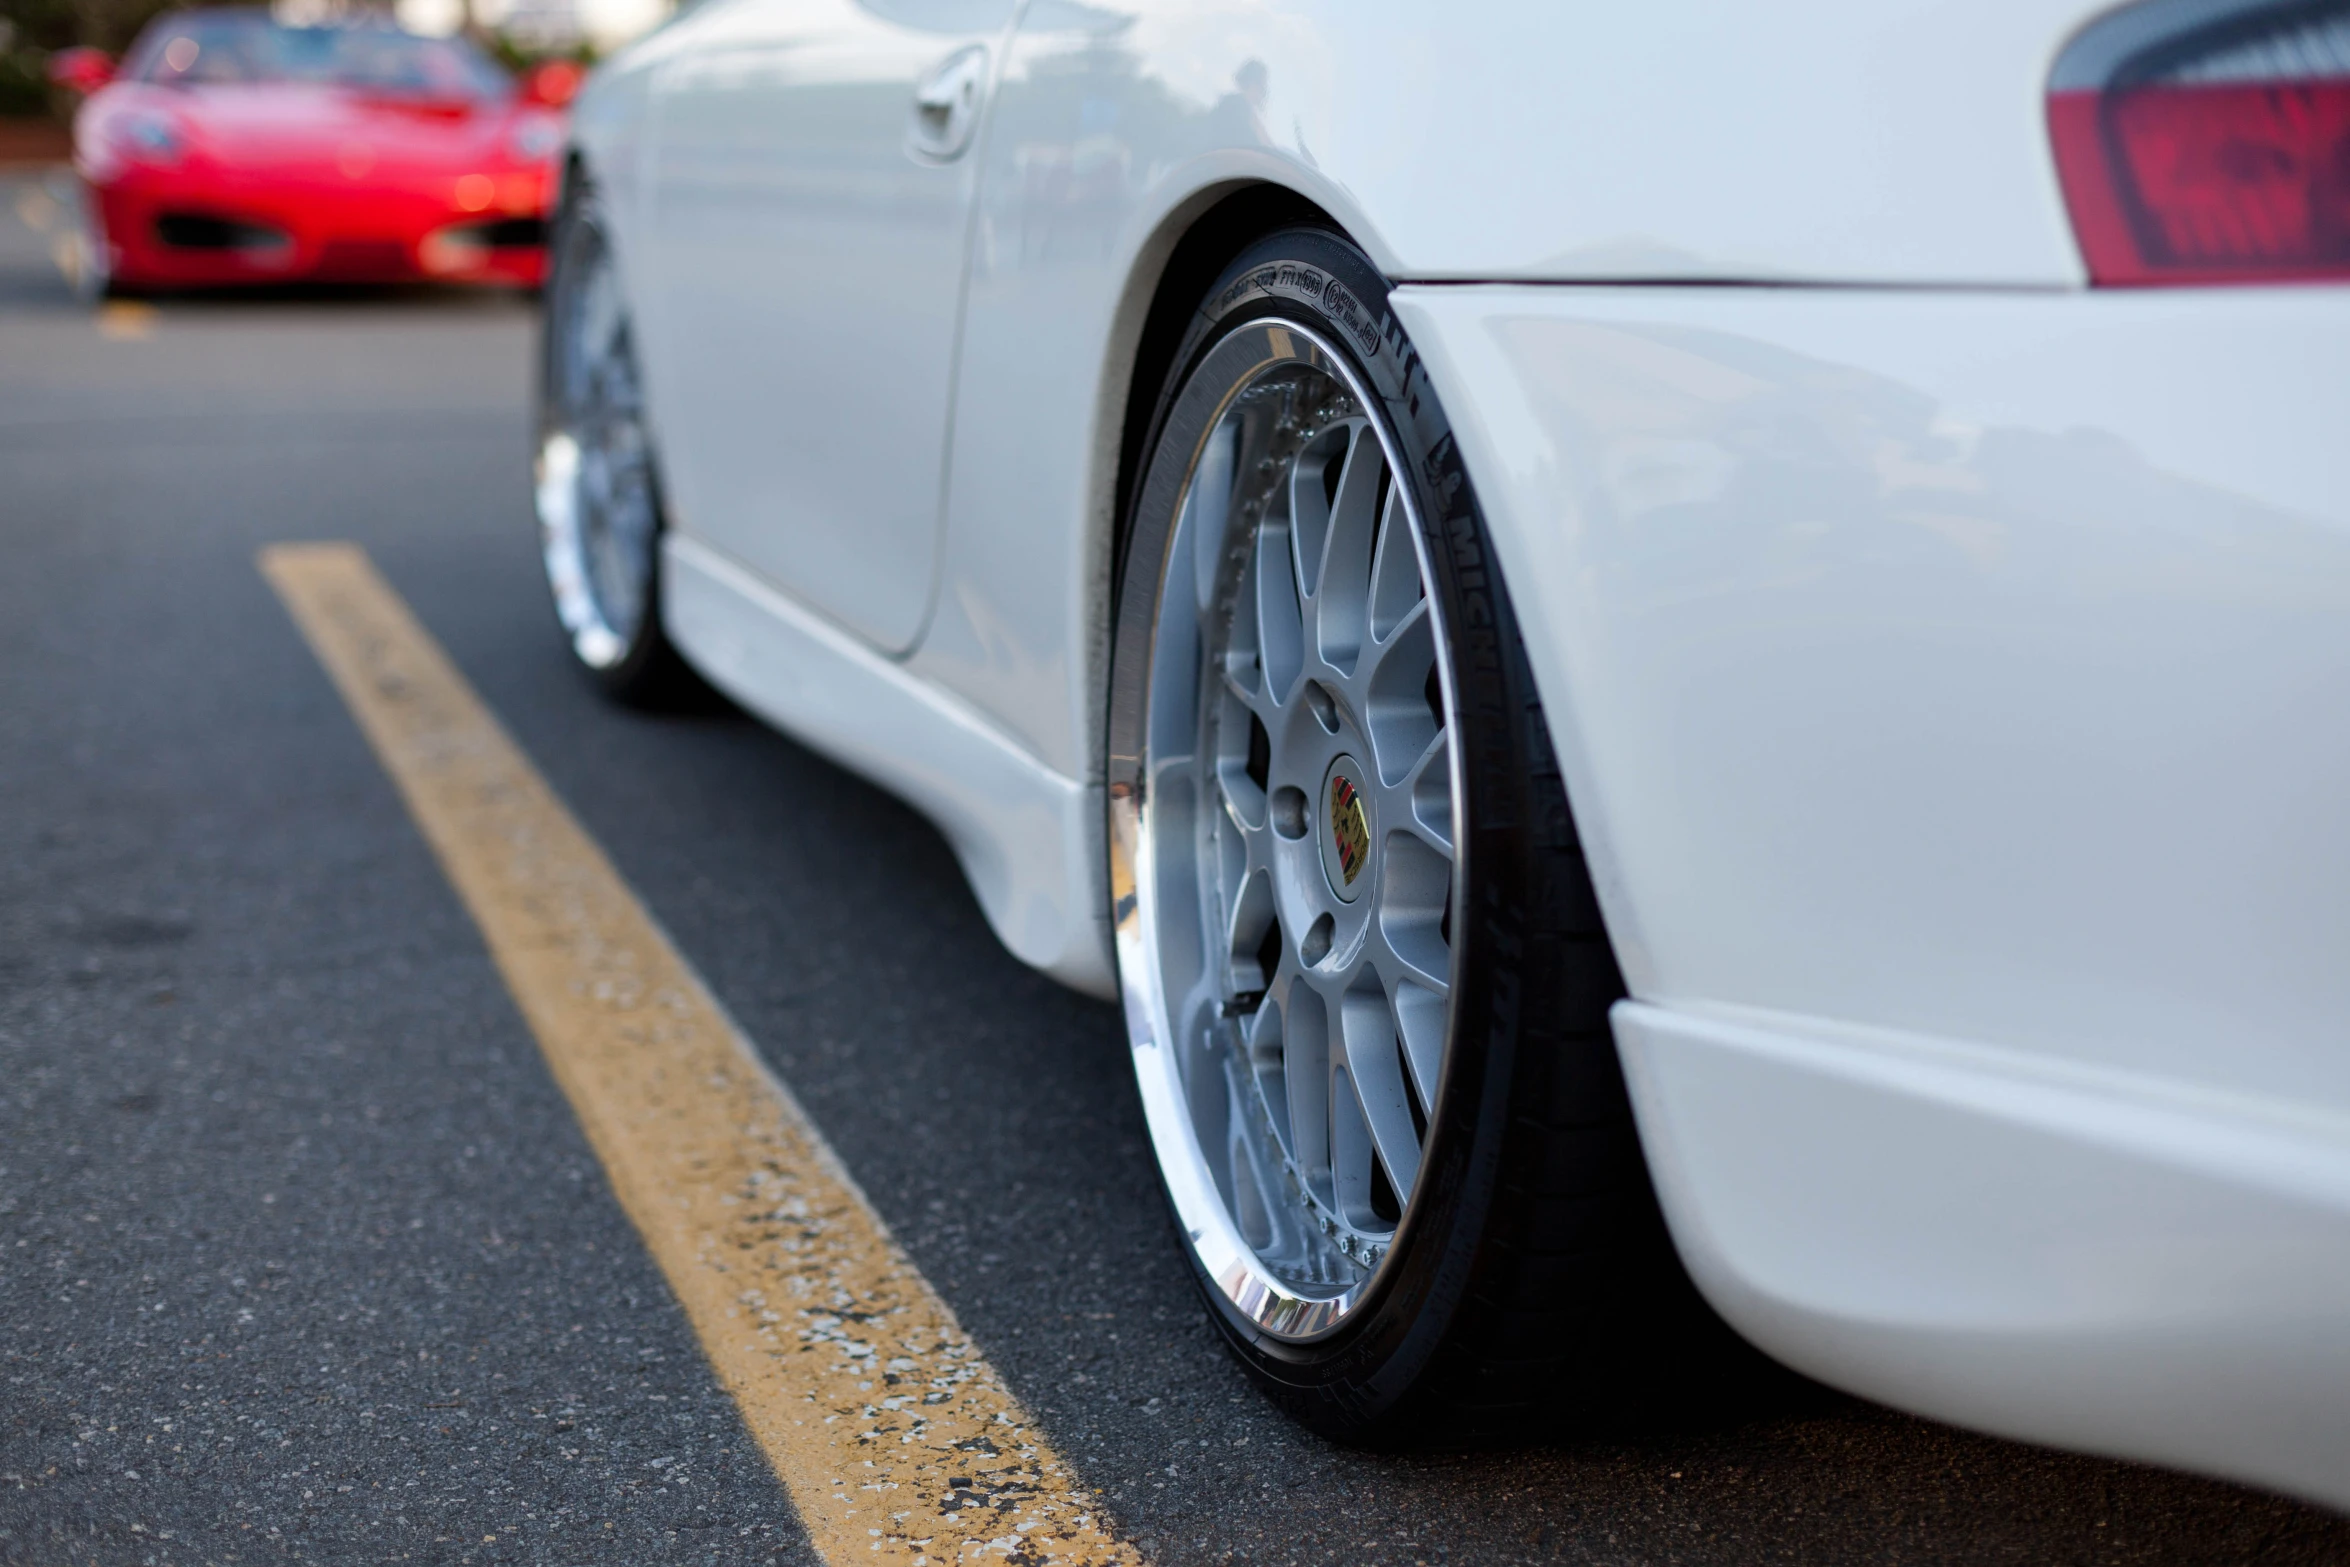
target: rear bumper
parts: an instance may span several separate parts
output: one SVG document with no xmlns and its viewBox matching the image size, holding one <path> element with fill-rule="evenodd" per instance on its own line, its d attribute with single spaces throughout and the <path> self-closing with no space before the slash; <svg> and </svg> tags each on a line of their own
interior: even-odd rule
<svg viewBox="0 0 2350 1567">
<path fill-rule="evenodd" d="M 1709 1296 L 1750 1337 L 1814 1374 L 1885 1400 L 2018 1435 L 2185 1464 L 2350 1503 L 2350 682 L 2350 289 L 2144 293 L 1415 287 L 1395 300 L 1452 415 L 1493 527 L 1633 994 L 1618 1029 L 1647 1149 L 1678 1241 Z"/>
<path fill-rule="evenodd" d="M 155 287 L 212 287 L 299 281 L 399 282 L 420 280 L 534 286 L 544 280 L 543 229 L 550 182 L 535 171 L 502 176 L 489 206 L 461 206 L 449 181 L 418 182 L 411 188 L 353 190 L 321 184 L 224 176 L 192 179 L 175 171 L 133 168 L 89 187 L 102 230 L 110 277 L 121 284 Z"/>
</svg>

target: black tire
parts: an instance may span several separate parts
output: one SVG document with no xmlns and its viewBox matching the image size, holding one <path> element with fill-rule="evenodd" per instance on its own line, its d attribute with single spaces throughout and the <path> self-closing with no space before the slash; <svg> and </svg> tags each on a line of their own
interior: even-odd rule
<svg viewBox="0 0 2350 1567">
<path fill-rule="evenodd" d="M 677 652 L 665 630 L 661 610 L 661 536 L 666 528 L 658 473 L 635 370 L 630 329 L 594 184 L 584 171 L 572 171 L 550 230 L 539 361 L 534 477 L 542 553 L 556 615 L 576 664 L 609 699 L 649 710 L 695 710 L 712 702 L 710 690 Z M 639 467 L 644 526 L 613 552 L 634 570 L 607 570 L 605 576 L 636 585 L 628 591 L 602 585 L 588 562 L 590 523 L 575 485 L 567 499 L 556 472 L 559 438 L 573 441 L 573 462 L 592 416 L 611 412 L 584 406 L 623 380 L 635 397 L 632 438 Z M 573 328 L 593 289 L 609 289 L 619 311 L 617 334 L 618 376 L 600 360 L 594 373 L 583 365 L 579 334 Z M 623 421 L 605 417 L 601 426 L 608 430 Z"/>
<path fill-rule="evenodd" d="M 1145 621 L 1159 600 L 1158 556 L 1134 546 L 1138 522 L 1186 484 L 1193 452 L 1161 448 L 1185 383 L 1226 333 L 1264 316 L 1288 317 L 1343 349 L 1399 434 L 1431 553 L 1455 681 L 1466 767 L 1465 918 L 1453 918 L 1457 973 L 1451 1040 L 1407 1224 L 1363 1303 L 1329 1336 L 1303 1343 L 1270 1335 L 1241 1313 L 1184 1246 L 1203 1295 L 1232 1352 L 1271 1395 L 1311 1428 L 1342 1442 L 1374 1446 L 1510 1440 L 1537 1419 L 1549 1434 L 1653 1416 L 1675 1378 L 1740 1354 L 1727 1330 L 1697 1296 L 1668 1241 L 1637 1139 L 1609 1025 L 1609 1007 L 1626 992 L 1608 941 L 1515 617 L 1449 423 L 1367 257 L 1335 233 L 1293 227 L 1252 244 L 1211 287 L 1172 361 L 1124 519 L 1114 659 L 1148 658 Z M 1119 789 L 1121 720 L 1112 699 L 1112 795 Z"/>
</svg>

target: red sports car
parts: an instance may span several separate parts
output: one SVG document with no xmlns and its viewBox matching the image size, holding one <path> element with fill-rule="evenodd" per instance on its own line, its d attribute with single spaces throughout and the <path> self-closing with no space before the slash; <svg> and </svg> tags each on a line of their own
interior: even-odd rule
<svg viewBox="0 0 2350 1567">
<path fill-rule="evenodd" d="M 91 196 L 92 250 L 114 288 L 180 288 L 295 280 L 390 282 L 422 278 L 535 286 L 545 271 L 544 229 L 563 132 L 560 106 L 577 86 L 576 67 L 543 66 L 518 85 L 468 41 L 415 36 L 383 21 L 295 27 L 257 9 L 171 12 L 148 26 L 116 72 L 103 54 L 78 49 L 58 58 L 53 75 L 88 95 L 74 122 L 75 162 Z"/>
</svg>

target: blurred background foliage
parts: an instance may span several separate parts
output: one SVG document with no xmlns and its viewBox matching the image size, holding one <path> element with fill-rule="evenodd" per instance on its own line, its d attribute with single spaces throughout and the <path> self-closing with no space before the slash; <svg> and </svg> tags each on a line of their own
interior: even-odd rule
<svg viewBox="0 0 2350 1567">
<path fill-rule="evenodd" d="M 159 14 L 223 0 L 0 0 L 0 118 L 49 119 L 61 124 L 70 119 L 74 100 L 49 86 L 46 74 L 49 58 L 59 50 L 79 45 L 95 46 L 118 58 L 148 22 Z M 476 19 L 489 13 L 521 25 L 487 27 L 476 24 L 464 28 L 513 70 L 555 56 L 592 64 L 602 40 L 582 34 L 577 24 L 550 26 L 549 7 L 497 0 L 490 4 L 464 3 L 458 13 Z M 619 34 L 656 22 L 667 6 L 638 6 L 645 14 L 641 24 L 630 9 L 620 17 Z M 311 9 L 341 9 L 332 0 L 320 5 L 314 0 Z M 561 16 L 568 18 L 570 7 L 556 7 Z"/>
<path fill-rule="evenodd" d="M 69 107 L 49 92 L 49 56 L 74 45 L 92 45 L 118 55 L 154 14 L 181 5 L 181 0 L 0 0 L 0 116 L 63 115 Z"/>
<path fill-rule="evenodd" d="M 118 55 L 154 14 L 182 7 L 186 0 L 0 0 L 0 115 L 23 117 L 50 115 L 63 118 L 71 106 L 53 92 L 46 80 L 47 59 L 57 50 L 85 43 Z"/>
</svg>

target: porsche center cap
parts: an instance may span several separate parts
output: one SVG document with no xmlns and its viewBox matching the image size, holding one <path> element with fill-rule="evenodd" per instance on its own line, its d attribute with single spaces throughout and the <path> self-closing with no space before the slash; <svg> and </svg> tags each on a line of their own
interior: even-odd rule
<svg viewBox="0 0 2350 1567">
<path fill-rule="evenodd" d="M 1342 755 L 1332 763 L 1325 780 L 1321 857 L 1329 885 L 1339 899 L 1351 903 L 1361 894 L 1372 840 L 1372 826 L 1368 814 L 1370 802 L 1364 789 L 1359 765 L 1349 756 Z"/>
</svg>

